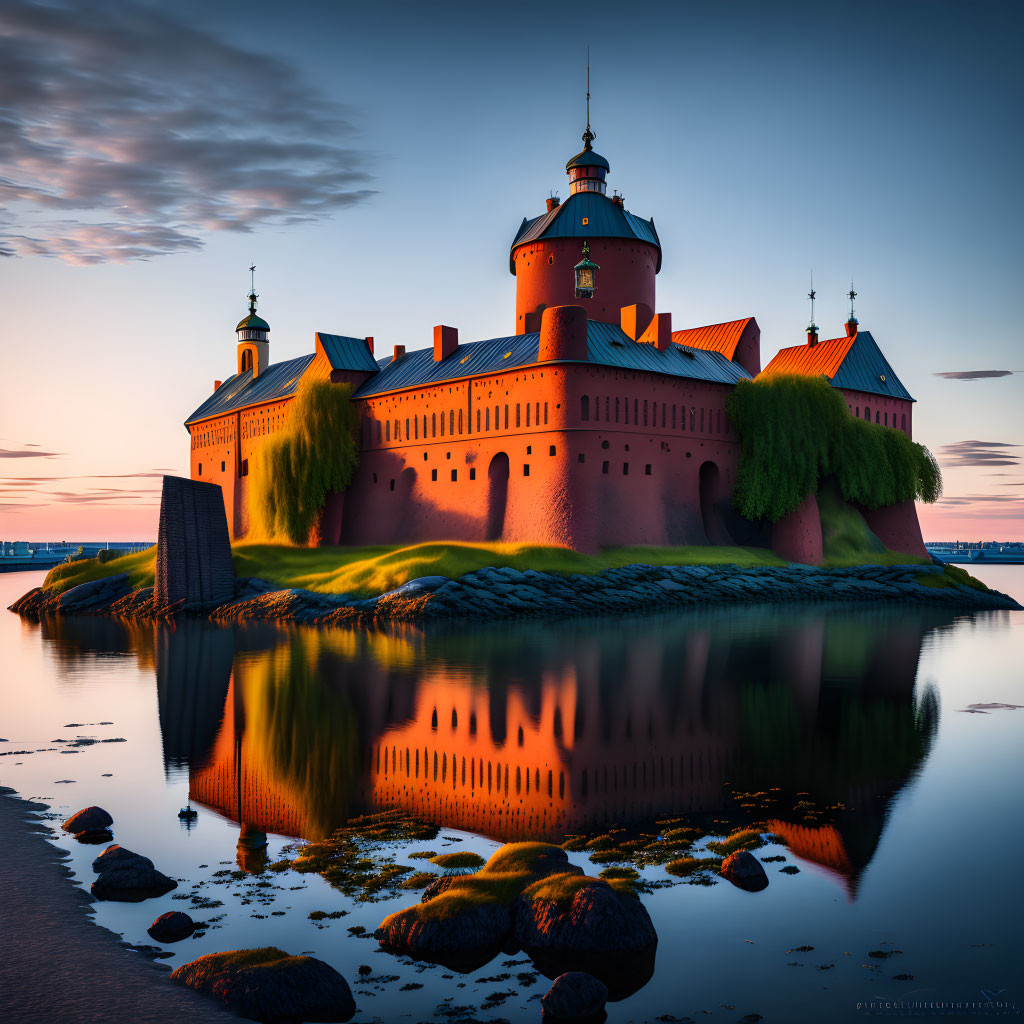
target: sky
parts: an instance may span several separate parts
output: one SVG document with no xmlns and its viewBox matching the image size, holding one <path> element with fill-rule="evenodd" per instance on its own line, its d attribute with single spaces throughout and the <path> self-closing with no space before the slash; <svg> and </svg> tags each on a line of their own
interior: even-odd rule
<svg viewBox="0 0 1024 1024">
<path fill-rule="evenodd" d="M 0 539 L 154 539 L 162 474 L 189 475 L 186 418 L 235 367 L 234 325 L 245 313 L 251 263 L 275 361 L 312 351 L 314 331 L 374 337 L 378 351 L 428 346 L 436 323 L 457 325 L 464 341 L 513 333 L 515 282 L 508 269 L 508 247 L 523 217 L 542 213 L 548 194 L 568 195 L 564 163 L 581 148 L 589 45 L 595 149 L 610 161 L 609 186 L 624 193 L 627 209 L 655 220 L 664 251 L 657 303 L 678 329 L 754 315 L 761 327 L 762 359 L 804 340 L 812 271 L 822 338 L 842 335 L 851 278 L 858 292 L 857 313 L 916 400 L 913 435 L 939 458 L 946 486 L 939 504 L 920 508 L 925 539 L 1024 538 L 1024 371 L 1021 167 L 1024 70 L 1018 54 L 1024 4 L 994 2 L 562 4 L 236 2 L 159 4 L 134 0 L 0 0 Z"/>
</svg>

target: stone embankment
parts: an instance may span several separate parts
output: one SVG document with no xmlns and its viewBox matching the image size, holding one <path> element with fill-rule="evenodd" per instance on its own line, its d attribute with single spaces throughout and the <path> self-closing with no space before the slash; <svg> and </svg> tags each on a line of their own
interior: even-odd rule
<svg viewBox="0 0 1024 1024">
<path fill-rule="evenodd" d="M 56 595 L 38 588 L 19 599 L 10 609 L 31 618 L 44 614 L 107 614 L 129 618 L 197 616 L 224 623 L 251 620 L 291 621 L 305 624 L 371 627 L 392 622 L 487 622 L 521 619 L 560 619 L 596 615 L 648 613 L 661 610 L 732 604 L 869 602 L 900 603 L 962 611 L 1021 609 L 1009 595 L 953 582 L 938 565 L 916 564 L 825 569 L 797 564 L 775 567 L 700 566 L 661 566 L 638 564 L 591 574 L 563 574 L 505 568 L 483 568 L 453 580 L 438 575 L 414 580 L 393 591 L 365 600 L 352 595 L 326 595 L 298 589 L 279 589 L 267 581 L 251 578 L 236 579 L 234 597 L 228 601 L 156 606 L 153 589 L 132 590 L 124 574 L 86 583 Z"/>
</svg>

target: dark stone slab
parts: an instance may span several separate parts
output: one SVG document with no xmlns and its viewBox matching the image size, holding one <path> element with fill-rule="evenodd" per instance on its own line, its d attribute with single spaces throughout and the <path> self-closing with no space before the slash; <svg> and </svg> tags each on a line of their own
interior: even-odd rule
<svg viewBox="0 0 1024 1024">
<path fill-rule="evenodd" d="M 171 476 L 164 476 L 159 523 L 155 589 L 156 605 L 164 607 L 178 603 L 223 602 L 234 597 L 234 573 L 222 491 L 218 485 Z"/>
</svg>

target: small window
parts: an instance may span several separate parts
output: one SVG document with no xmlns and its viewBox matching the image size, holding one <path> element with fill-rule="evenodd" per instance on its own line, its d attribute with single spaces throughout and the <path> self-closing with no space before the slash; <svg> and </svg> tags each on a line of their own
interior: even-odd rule
<svg viewBox="0 0 1024 1024">
<path fill-rule="evenodd" d="M 242 460 L 240 472 L 240 475 L 244 477 L 248 475 L 248 460 Z"/>
<path fill-rule="evenodd" d="M 609 474 L 609 462 L 605 460 L 602 464 L 602 474 Z"/>
<path fill-rule="evenodd" d="M 528 455 L 532 454 L 532 445 L 528 445 L 526 449 L 526 454 Z"/>
<path fill-rule="evenodd" d="M 645 475 L 652 476 L 652 464 L 645 464 Z"/>
<path fill-rule="evenodd" d="M 901 429 L 905 432 L 907 428 L 906 415 L 902 413 L 901 418 Z"/>
<path fill-rule="evenodd" d="M 530 476 L 530 468 L 529 464 L 524 464 L 523 471 L 523 476 Z"/>
<path fill-rule="evenodd" d="M 629 471 L 629 464 L 624 462 L 623 467 L 623 475 L 628 475 Z"/>
<path fill-rule="evenodd" d="M 457 481 L 457 469 L 452 469 L 451 472 L 451 480 L 453 481 Z"/>
<path fill-rule="evenodd" d="M 553 265 L 553 254 L 551 257 L 550 255 L 548 261 L 549 265 Z"/>
<path fill-rule="evenodd" d="M 431 477 L 432 481 L 436 481 L 438 477 L 437 478 L 437 473 L 438 473 L 437 469 L 433 469 L 431 472 Z"/>
<path fill-rule="evenodd" d="M 198 476 L 202 476 L 202 463 L 198 464 Z"/>
<path fill-rule="evenodd" d="M 389 484 L 389 490 L 393 492 L 395 489 L 395 479 L 391 478 Z"/>
<path fill-rule="evenodd" d="M 475 467 L 469 469 L 469 476 L 470 480 L 476 480 L 476 471 Z"/>
<path fill-rule="evenodd" d="M 376 484 L 378 483 L 378 477 L 377 473 L 373 473 L 373 483 Z"/>
<path fill-rule="evenodd" d="M 549 456 L 555 456 L 556 454 L 556 446 L 552 444 L 549 448 Z"/>
<path fill-rule="evenodd" d="M 221 472 L 225 472 L 226 470 L 226 463 L 223 459 L 221 462 Z"/>
<path fill-rule="evenodd" d="M 585 457 L 584 453 L 580 452 L 578 456 L 578 462 L 581 463 L 581 464 L 585 462 Z"/>
</svg>

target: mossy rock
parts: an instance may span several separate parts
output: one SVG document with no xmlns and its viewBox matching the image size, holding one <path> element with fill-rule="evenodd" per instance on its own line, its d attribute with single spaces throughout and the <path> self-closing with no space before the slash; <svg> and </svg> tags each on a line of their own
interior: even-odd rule
<svg viewBox="0 0 1024 1024">
<path fill-rule="evenodd" d="M 447 870 L 456 869 L 454 870 L 472 869 L 482 867 L 485 863 L 484 859 L 477 854 L 470 851 L 457 851 L 449 853 L 437 855 L 430 858 L 430 863 Z"/>
<path fill-rule="evenodd" d="M 702 858 L 684 857 L 670 862 L 665 866 L 668 873 L 677 877 L 688 877 L 703 872 L 713 871 L 717 872 L 722 862 L 719 858 Z"/>
<path fill-rule="evenodd" d="M 260 1021 L 346 1022 L 354 1015 L 356 1007 L 347 982 L 334 968 L 320 960 L 306 956 L 291 956 L 276 947 L 210 953 L 180 967 L 170 975 L 172 981 L 216 997 L 241 1016 Z"/>
</svg>

